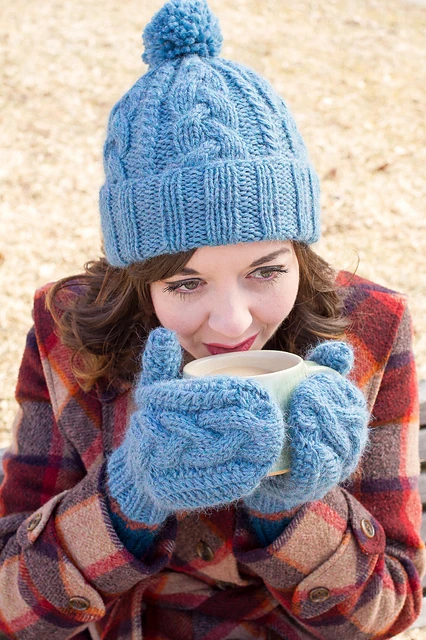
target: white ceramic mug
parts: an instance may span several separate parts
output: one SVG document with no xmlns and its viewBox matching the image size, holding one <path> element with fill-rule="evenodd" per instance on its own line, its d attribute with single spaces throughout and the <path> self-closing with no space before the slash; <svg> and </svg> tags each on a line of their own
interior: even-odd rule
<svg viewBox="0 0 426 640">
<path fill-rule="evenodd" d="M 331 372 L 336 375 L 341 375 L 331 368 L 320 365 L 312 361 L 303 360 L 300 356 L 288 352 L 269 350 L 252 350 L 254 351 L 235 352 L 210 356 L 194 360 L 186 365 L 183 370 L 183 377 L 192 378 L 215 375 L 229 375 L 247 378 L 255 381 L 268 391 L 284 413 L 288 410 L 291 397 L 294 390 L 303 379 L 319 371 Z M 268 475 L 276 475 L 288 472 L 290 465 L 290 454 L 289 447 L 285 445 L 279 458 L 272 468 Z"/>
</svg>

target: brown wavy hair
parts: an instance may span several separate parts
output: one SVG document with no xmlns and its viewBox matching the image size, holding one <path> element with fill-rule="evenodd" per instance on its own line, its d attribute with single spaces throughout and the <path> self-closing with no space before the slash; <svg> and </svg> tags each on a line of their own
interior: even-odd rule
<svg viewBox="0 0 426 640">
<path fill-rule="evenodd" d="M 56 321 L 58 334 L 61 340 L 72 352 L 72 368 L 78 382 L 85 391 L 90 390 L 99 380 L 114 385 L 133 381 L 140 368 L 140 355 L 145 340 L 149 332 L 160 324 L 156 316 L 150 293 L 150 283 L 171 277 L 182 269 L 194 254 L 194 250 L 156 257 L 122 268 L 111 267 L 104 257 L 87 263 L 84 273 L 59 280 L 48 292 L 47 306 Z M 289 351 L 303 355 L 309 347 L 323 339 L 342 339 L 349 324 L 343 312 L 343 304 L 335 279 L 335 271 L 307 245 L 299 243 L 293 244 L 299 264 L 300 279 L 297 297 L 293 309 L 264 348 Z"/>
</svg>

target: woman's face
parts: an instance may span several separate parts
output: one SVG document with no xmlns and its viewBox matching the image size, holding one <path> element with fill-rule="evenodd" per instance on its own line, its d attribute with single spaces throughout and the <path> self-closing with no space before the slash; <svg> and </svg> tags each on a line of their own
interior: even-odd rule
<svg viewBox="0 0 426 640">
<path fill-rule="evenodd" d="M 198 248 L 181 272 L 167 279 L 151 283 L 151 295 L 156 315 L 162 326 L 176 332 L 182 347 L 195 359 L 231 351 L 261 349 L 289 314 L 295 302 L 299 283 L 299 265 L 291 241 L 263 241 L 232 245 Z"/>
</svg>

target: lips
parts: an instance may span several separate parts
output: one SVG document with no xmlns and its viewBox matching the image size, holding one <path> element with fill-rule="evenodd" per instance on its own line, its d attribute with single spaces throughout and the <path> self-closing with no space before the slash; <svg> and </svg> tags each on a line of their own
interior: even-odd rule
<svg viewBox="0 0 426 640">
<path fill-rule="evenodd" d="M 245 341 L 237 345 L 233 346 L 227 347 L 223 345 L 213 344 L 204 344 L 204 345 L 212 355 L 235 352 L 240 351 L 246 351 L 250 349 L 256 338 L 258 334 L 256 334 Z"/>
</svg>

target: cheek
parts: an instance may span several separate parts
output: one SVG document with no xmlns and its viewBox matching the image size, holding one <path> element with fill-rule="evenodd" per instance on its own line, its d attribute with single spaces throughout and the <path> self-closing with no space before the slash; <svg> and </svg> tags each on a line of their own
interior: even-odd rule
<svg viewBox="0 0 426 640">
<path fill-rule="evenodd" d="M 273 325 L 280 324 L 290 313 L 294 305 L 297 296 L 298 288 L 298 277 L 294 277 L 289 279 L 283 279 L 276 288 L 261 299 L 257 305 L 258 313 L 258 317 L 262 319 L 266 324 Z"/>
<path fill-rule="evenodd" d="M 265 299 L 259 309 L 259 316 L 266 324 L 273 325 L 280 324 L 289 314 L 293 306 L 295 300 L 276 295 L 270 297 L 266 302 Z"/>
<path fill-rule="evenodd" d="M 188 314 L 183 311 L 180 313 L 168 313 L 157 316 L 163 327 L 175 331 L 178 336 L 183 337 L 191 336 L 197 330 L 198 326 L 197 320 L 192 314 Z"/>
<path fill-rule="evenodd" d="M 176 299 L 169 294 L 151 288 L 151 296 L 156 316 L 163 327 L 176 332 L 180 336 L 185 336 L 192 335 L 198 327 L 201 321 L 199 312 L 191 304 L 191 311 L 188 310 L 188 304 L 181 300 L 176 295 Z"/>
</svg>

